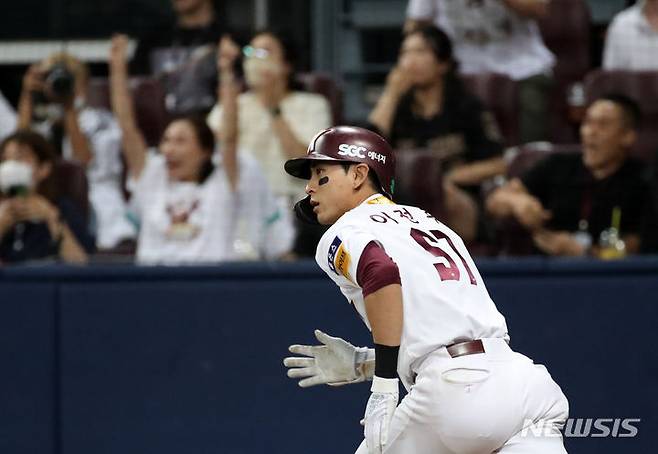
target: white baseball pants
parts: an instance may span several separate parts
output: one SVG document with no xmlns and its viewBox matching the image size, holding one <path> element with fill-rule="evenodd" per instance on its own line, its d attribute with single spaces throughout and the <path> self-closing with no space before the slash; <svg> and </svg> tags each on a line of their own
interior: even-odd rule
<svg viewBox="0 0 658 454">
<path fill-rule="evenodd" d="M 486 353 L 451 358 L 444 347 L 430 354 L 418 368 L 416 382 L 397 408 L 390 425 L 389 443 L 384 452 L 389 454 L 566 454 L 560 430 L 568 417 L 568 402 L 558 385 L 554 382 L 544 366 L 535 364 L 528 358 L 511 350 L 503 339 L 482 339 Z M 369 454 L 364 440 L 355 454 Z"/>
</svg>

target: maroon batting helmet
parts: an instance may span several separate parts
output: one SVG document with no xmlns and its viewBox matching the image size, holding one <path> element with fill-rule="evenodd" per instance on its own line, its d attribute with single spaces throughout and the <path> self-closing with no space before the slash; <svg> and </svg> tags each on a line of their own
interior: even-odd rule
<svg viewBox="0 0 658 454">
<path fill-rule="evenodd" d="M 367 164 L 376 176 L 382 193 L 391 198 L 394 191 L 394 179 L 395 159 L 393 151 L 388 143 L 379 135 L 367 129 L 351 126 L 337 126 L 321 131 L 311 140 L 306 156 L 288 160 L 284 166 L 287 173 L 293 176 L 304 179 L 310 179 L 311 174 L 310 167 L 313 161 L 360 163 Z"/>
<path fill-rule="evenodd" d="M 381 192 L 391 199 L 394 191 L 394 179 L 395 159 L 393 151 L 388 143 L 379 135 L 369 130 L 351 126 L 337 126 L 321 131 L 311 140 L 306 156 L 288 160 L 284 166 L 286 172 L 293 176 L 304 179 L 311 179 L 311 164 L 315 161 L 338 163 L 365 163 L 374 174 Z M 302 221 L 317 224 L 318 220 L 310 204 L 310 196 L 298 202 L 295 206 L 295 212 Z"/>
</svg>

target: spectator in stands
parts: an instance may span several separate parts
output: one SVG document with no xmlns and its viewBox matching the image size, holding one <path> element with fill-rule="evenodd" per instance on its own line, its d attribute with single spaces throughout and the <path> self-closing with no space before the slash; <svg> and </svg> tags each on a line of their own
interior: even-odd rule
<svg viewBox="0 0 658 454">
<path fill-rule="evenodd" d="M 223 156 L 216 155 L 214 135 L 206 123 L 205 117 L 187 115 L 176 118 L 166 127 L 158 150 L 148 150 L 143 137 L 136 124 L 128 87 L 128 77 L 126 63 L 126 36 L 118 36 L 113 39 L 110 59 L 112 104 L 123 134 L 123 147 L 129 172 L 129 184 L 136 213 L 141 225 L 137 251 L 137 261 L 144 263 L 212 262 L 243 259 L 276 258 L 288 252 L 292 241 L 293 231 L 289 210 L 280 211 L 257 163 L 247 156 L 236 156 L 236 147 L 232 144 L 223 147 Z"/>
<path fill-rule="evenodd" d="M 503 173 L 505 165 L 501 155 L 502 151 L 501 137 L 492 114 L 484 110 L 480 101 L 466 91 L 457 74 L 457 63 L 453 57 L 451 42 L 446 33 L 432 25 L 425 25 L 406 35 L 403 41 L 397 66 L 388 75 L 385 89 L 369 118 L 373 127 L 389 139 L 396 149 L 426 148 L 434 151 L 443 158 L 445 200 L 447 223 L 467 241 L 475 239 L 478 225 L 478 207 L 476 201 L 479 194 L 479 186 L 484 180 Z"/>
<path fill-rule="evenodd" d="M 87 262 L 87 254 L 94 250 L 94 241 L 87 231 L 87 227 L 79 208 L 71 201 L 59 194 L 56 178 L 52 171 L 57 158 L 50 143 L 36 132 L 21 130 L 5 138 L 0 147 L 0 186 L 3 192 L 0 196 L 0 262 L 11 263 L 42 259 L 58 259 L 65 262 L 82 263 Z"/>
<path fill-rule="evenodd" d="M 460 1 L 438 0 L 409 0 L 407 12 L 408 19 L 405 28 L 409 30 L 423 23 L 434 23 L 451 37 L 455 45 L 455 53 L 461 65 L 462 74 L 501 73 L 519 82 L 520 95 L 519 118 L 521 142 L 528 142 L 547 139 L 548 133 L 549 92 L 552 85 L 552 69 L 556 60 L 544 44 L 535 20 L 547 14 L 549 0 L 464 0 Z"/>
<path fill-rule="evenodd" d="M 601 235 L 615 225 L 625 244 L 626 252 L 638 253 L 642 228 L 651 209 L 649 181 L 645 172 L 646 165 L 629 157 L 629 152 L 635 141 L 640 120 L 640 110 L 632 100 L 621 95 L 610 94 L 597 100 L 588 108 L 581 130 L 582 153 L 558 154 L 550 155 L 538 163 L 519 179 L 515 179 L 493 192 L 487 200 L 487 208 L 496 219 L 513 218 L 531 233 L 536 247 L 545 254 L 576 256 L 600 253 L 598 246 Z"/>
<path fill-rule="evenodd" d="M 234 140 L 238 147 L 256 158 L 261 165 L 282 209 L 286 209 L 304 194 L 304 183 L 283 172 L 283 165 L 288 158 L 304 155 L 310 141 L 318 132 L 331 126 L 331 115 L 329 103 L 323 96 L 300 91 L 295 82 L 296 53 L 292 41 L 285 33 L 273 31 L 261 31 L 256 34 L 244 50 L 245 56 L 243 64 L 247 87 L 246 92 L 238 94 L 238 82 L 234 71 L 235 63 L 240 54 L 240 49 L 232 40 L 225 38 L 220 42 L 218 64 L 222 83 L 220 87 L 222 103 L 214 108 L 208 118 L 209 125 L 218 132 L 222 140 Z M 313 255 L 322 230 L 297 223 L 298 233 L 294 250 L 297 255 Z"/>
<path fill-rule="evenodd" d="M 604 50 L 603 67 L 608 70 L 630 70 L 634 71 L 651 70 L 658 70 L 658 0 L 638 0 L 636 4 L 618 14 L 611 23 L 608 29 Z"/>
<path fill-rule="evenodd" d="M 162 80 L 165 85 L 167 110 L 173 114 L 198 113 L 207 113 L 215 103 L 215 89 L 217 85 L 216 56 L 216 44 L 221 36 L 229 32 L 222 16 L 216 11 L 212 0 L 170 0 L 175 16 L 174 22 L 155 27 L 151 34 L 140 38 L 131 66 L 131 73 L 137 75 L 152 75 Z"/>
<path fill-rule="evenodd" d="M 121 132 L 113 116 L 107 109 L 93 108 L 86 105 L 85 101 L 88 78 L 88 69 L 83 63 L 68 54 L 58 53 L 30 67 L 24 77 L 19 103 L 19 128 L 33 128 L 49 138 L 64 159 L 75 161 L 85 167 L 89 186 L 89 199 L 93 208 L 97 246 L 101 249 L 111 249 L 124 242 L 134 241 L 136 230 L 133 224 L 128 220 L 122 180 L 123 165 L 121 159 Z"/>
<path fill-rule="evenodd" d="M 16 113 L 12 107 L 0 91 L 0 140 L 2 140 L 7 136 L 16 130 L 16 126 L 17 122 Z"/>
</svg>

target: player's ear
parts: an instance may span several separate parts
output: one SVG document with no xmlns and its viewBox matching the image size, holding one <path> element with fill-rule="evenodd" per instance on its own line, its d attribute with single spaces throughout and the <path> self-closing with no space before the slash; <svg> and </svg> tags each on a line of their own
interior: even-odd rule
<svg viewBox="0 0 658 454">
<path fill-rule="evenodd" d="M 368 176 L 369 168 L 366 164 L 360 163 L 359 164 L 352 166 L 353 172 L 353 189 L 357 190 L 368 180 Z"/>
</svg>

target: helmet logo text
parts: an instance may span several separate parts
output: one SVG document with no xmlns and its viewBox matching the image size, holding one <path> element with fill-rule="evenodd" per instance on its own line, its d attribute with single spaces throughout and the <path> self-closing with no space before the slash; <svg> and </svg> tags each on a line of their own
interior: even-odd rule
<svg viewBox="0 0 658 454">
<path fill-rule="evenodd" d="M 338 148 L 339 148 L 338 154 L 342 156 L 346 156 L 348 157 L 364 159 L 366 156 L 362 153 L 368 150 L 364 147 L 355 145 L 345 144 L 340 144 Z"/>
</svg>

